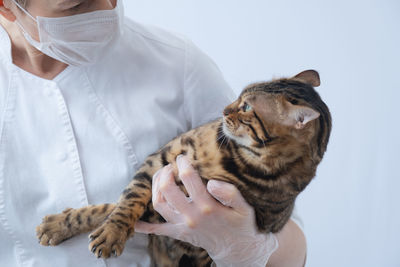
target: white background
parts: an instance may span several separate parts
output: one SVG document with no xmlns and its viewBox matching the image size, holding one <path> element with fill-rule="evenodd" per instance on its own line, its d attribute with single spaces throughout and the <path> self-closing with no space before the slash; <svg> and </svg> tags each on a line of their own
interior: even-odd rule
<svg viewBox="0 0 400 267">
<path fill-rule="evenodd" d="M 284 76 L 292 76 L 303 70 L 312 68 L 319 71 L 322 84 L 317 90 L 330 108 L 333 119 L 333 128 L 327 154 L 319 167 L 317 176 L 297 201 L 298 207 L 305 224 L 305 232 L 308 243 L 308 267 L 400 266 L 400 176 L 398 168 L 400 164 L 400 116 L 400 1 L 396 0 L 351 0 L 321 1 L 203 0 L 125 0 L 126 15 L 140 22 L 157 25 L 186 35 L 216 61 L 227 80 L 238 94 L 247 83 Z"/>
</svg>

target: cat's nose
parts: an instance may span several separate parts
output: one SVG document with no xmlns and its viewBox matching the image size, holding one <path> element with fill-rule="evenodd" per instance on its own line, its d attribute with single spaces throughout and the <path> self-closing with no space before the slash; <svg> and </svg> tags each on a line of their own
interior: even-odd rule
<svg viewBox="0 0 400 267">
<path fill-rule="evenodd" d="M 233 112 L 233 109 L 232 108 L 228 108 L 228 107 L 224 109 L 223 114 L 225 116 L 227 116 Z"/>
<path fill-rule="evenodd" d="M 224 116 L 227 116 L 232 113 L 232 109 L 230 108 L 225 108 L 223 114 L 224 112 Z"/>
</svg>

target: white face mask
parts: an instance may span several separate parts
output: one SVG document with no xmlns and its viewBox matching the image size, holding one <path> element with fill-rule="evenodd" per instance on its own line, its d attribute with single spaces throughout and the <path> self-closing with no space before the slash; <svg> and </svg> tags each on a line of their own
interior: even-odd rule
<svg viewBox="0 0 400 267">
<path fill-rule="evenodd" d="M 21 28 L 26 39 L 30 44 L 43 53 L 57 60 L 73 66 L 78 66 L 89 65 L 95 63 L 108 52 L 111 50 L 121 35 L 123 19 L 123 9 L 122 0 L 117 0 L 117 4 L 115 8 L 111 10 L 101 10 L 75 15 L 56 18 L 38 17 L 35 18 L 30 14 L 14 0 L 13 1 L 17 6 L 37 23 L 40 43 L 33 39 L 29 33 L 24 29 L 20 23 L 16 22 Z"/>
</svg>

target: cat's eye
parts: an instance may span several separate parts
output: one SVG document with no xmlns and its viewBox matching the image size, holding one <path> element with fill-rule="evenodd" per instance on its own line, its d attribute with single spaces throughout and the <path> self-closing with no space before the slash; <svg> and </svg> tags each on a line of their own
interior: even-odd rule
<svg viewBox="0 0 400 267">
<path fill-rule="evenodd" d="M 244 103 L 243 107 L 242 105 L 242 110 L 245 112 L 247 112 L 253 109 L 252 108 L 252 107 L 246 103 Z"/>
</svg>

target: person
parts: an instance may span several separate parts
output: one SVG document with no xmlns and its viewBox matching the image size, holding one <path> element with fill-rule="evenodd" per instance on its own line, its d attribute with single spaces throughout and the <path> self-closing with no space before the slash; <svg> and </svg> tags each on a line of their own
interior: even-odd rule
<svg viewBox="0 0 400 267">
<path fill-rule="evenodd" d="M 124 17 L 122 0 L 0 0 L 0 241 L 0 266 L 150 266 L 150 260 L 147 250 L 147 236 L 137 232 L 127 244 L 121 257 L 104 260 L 95 258 L 87 249 L 87 237 L 83 235 L 75 237 L 55 247 L 45 247 L 38 244 L 34 229 L 45 215 L 59 212 L 68 207 L 78 208 L 86 205 L 115 201 L 145 158 L 176 135 L 220 116 L 224 107 L 232 101 L 234 95 L 214 63 L 186 38 L 154 27 L 142 25 Z M 224 222 L 231 232 L 220 231 L 220 227 L 208 227 L 209 236 L 195 241 L 205 224 L 192 225 L 189 237 L 173 236 L 171 229 L 185 231 L 187 225 L 171 219 L 164 204 L 180 206 L 175 202 L 178 197 L 166 166 L 154 179 L 153 184 L 162 183 L 163 186 L 153 186 L 153 193 L 163 197 L 154 200 L 169 223 L 163 227 L 138 223 L 136 228 L 145 233 L 153 232 L 187 240 L 193 237 L 190 242 L 218 253 L 209 243 L 214 240 L 229 240 L 237 250 L 227 249 L 215 259 L 217 266 L 240 266 L 240 258 L 250 258 L 246 266 L 303 266 L 306 252 L 305 236 L 293 217 L 279 233 L 271 235 L 257 233 L 254 222 L 248 221 L 252 210 L 232 185 L 220 182 L 208 183 L 207 188 L 199 186 L 199 176 L 183 157 L 179 170 L 187 175 L 186 185 L 193 185 L 192 206 L 207 200 L 210 208 L 230 216 L 237 211 L 247 228 L 240 228 L 229 220 Z M 256 244 L 263 249 L 246 246 L 240 249 L 240 242 L 232 236 L 232 232 L 248 239 L 248 245 Z M 214 212 L 208 218 L 217 225 L 222 219 Z"/>
</svg>

